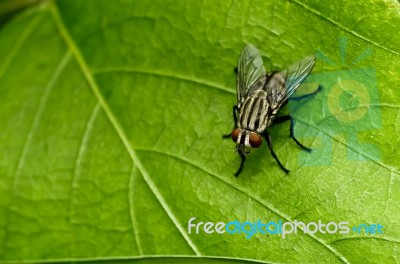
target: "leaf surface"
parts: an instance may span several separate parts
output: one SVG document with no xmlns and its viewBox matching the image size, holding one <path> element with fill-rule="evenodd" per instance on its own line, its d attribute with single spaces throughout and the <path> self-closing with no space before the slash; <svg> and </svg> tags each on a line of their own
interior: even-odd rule
<svg viewBox="0 0 400 264">
<path fill-rule="evenodd" d="M 79 1 L 61 0 L 44 2 L 17 15 L 0 29 L 0 121 L 0 261 L 5 262 L 37 262 L 106 261 L 157 263 L 227 262 L 298 263 L 387 263 L 399 261 L 400 219 L 399 137 L 400 127 L 399 99 L 400 39 L 397 27 L 400 21 L 398 3 L 390 1 L 348 1 L 327 3 L 303 0 L 238 3 L 226 1 L 152 1 Z M 236 102 L 234 68 L 241 50 L 247 43 L 253 43 L 261 51 L 267 71 L 283 68 L 309 54 L 316 53 L 318 58 L 314 73 L 307 81 L 310 91 L 319 83 L 324 87 L 320 94 L 300 104 L 292 103 L 283 111 L 292 110 L 296 120 L 295 131 L 300 141 L 316 150 L 307 157 L 289 137 L 289 123 L 276 126 L 270 130 L 278 157 L 291 172 L 288 176 L 280 170 L 265 145 L 250 154 L 240 177 L 233 177 L 240 162 L 232 142 L 220 138 L 233 127 L 231 108 Z M 247 240 L 244 234 L 188 234 L 187 221 L 196 216 L 196 222 L 262 221 L 349 222 L 350 227 L 361 224 L 380 224 L 384 226 L 384 235 L 358 234 L 305 234 L 301 231 L 286 237 L 257 234 Z"/>
</svg>

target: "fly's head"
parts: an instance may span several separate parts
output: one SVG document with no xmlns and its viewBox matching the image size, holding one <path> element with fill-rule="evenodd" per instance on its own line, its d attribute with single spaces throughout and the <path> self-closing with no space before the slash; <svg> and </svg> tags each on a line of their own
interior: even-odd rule
<svg viewBox="0 0 400 264">
<path fill-rule="evenodd" d="M 249 153 L 251 148 L 258 148 L 261 144 L 262 143 L 262 139 L 260 135 L 254 132 L 238 128 L 234 128 L 231 134 L 232 139 L 236 144 L 236 149 L 241 156 L 244 156 Z"/>
</svg>

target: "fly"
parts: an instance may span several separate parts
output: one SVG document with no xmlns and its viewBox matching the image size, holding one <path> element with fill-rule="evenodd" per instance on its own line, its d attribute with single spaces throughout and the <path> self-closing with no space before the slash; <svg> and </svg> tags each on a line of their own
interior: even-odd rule
<svg viewBox="0 0 400 264">
<path fill-rule="evenodd" d="M 241 159 L 241 163 L 239 168 L 235 174 L 236 177 L 241 173 L 247 155 L 251 148 L 258 148 L 262 143 L 264 137 L 267 142 L 271 154 L 281 168 L 286 174 L 290 171 L 284 167 L 273 150 L 271 137 L 267 130 L 270 126 L 290 120 L 290 136 L 300 148 L 311 153 L 311 149 L 304 146 L 295 138 L 293 130 L 294 121 L 290 115 L 278 116 L 279 110 L 290 100 L 299 100 L 314 95 L 320 91 L 322 87 L 320 85 L 317 90 L 309 94 L 289 98 L 306 78 L 312 70 L 315 64 L 315 56 L 308 56 L 283 71 L 275 71 L 266 73 L 261 56 L 257 48 L 249 43 L 243 50 L 239 58 L 237 70 L 237 80 L 236 84 L 237 96 L 237 105 L 233 105 L 233 115 L 235 126 L 231 133 L 227 135 L 223 135 L 223 139 L 231 137 L 236 144 L 236 149 Z"/>
</svg>

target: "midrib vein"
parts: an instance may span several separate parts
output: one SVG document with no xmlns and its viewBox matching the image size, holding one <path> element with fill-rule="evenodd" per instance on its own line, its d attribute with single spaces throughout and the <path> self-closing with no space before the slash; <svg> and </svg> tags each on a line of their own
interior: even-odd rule
<svg viewBox="0 0 400 264">
<path fill-rule="evenodd" d="M 101 94 L 99 89 L 87 64 L 63 23 L 55 3 L 52 0 L 49 5 L 49 8 L 56 25 L 65 41 L 69 49 L 74 56 L 78 63 L 91 89 L 110 122 L 126 149 L 135 165 L 139 170 L 145 181 L 169 217 L 188 244 L 195 253 L 196 255 L 200 256 L 201 254 L 197 248 L 197 247 L 186 233 L 164 198 L 150 177 L 130 143 L 124 131 Z"/>
</svg>

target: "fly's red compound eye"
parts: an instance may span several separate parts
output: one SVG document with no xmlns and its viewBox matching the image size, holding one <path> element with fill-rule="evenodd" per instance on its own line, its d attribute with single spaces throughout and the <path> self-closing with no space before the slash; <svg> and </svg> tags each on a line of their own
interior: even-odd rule
<svg viewBox="0 0 400 264">
<path fill-rule="evenodd" d="M 260 135 L 256 133 L 251 132 L 249 136 L 249 142 L 251 147 L 253 148 L 257 148 L 261 145 L 262 141 L 262 139 Z"/>
<path fill-rule="evenodd" d="M 240 131 L 240 129 L 236 128 L 234 129 L 233 130 L 231 134 L 232 139 L 236 144 Z"/>
</svg>

